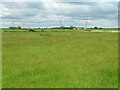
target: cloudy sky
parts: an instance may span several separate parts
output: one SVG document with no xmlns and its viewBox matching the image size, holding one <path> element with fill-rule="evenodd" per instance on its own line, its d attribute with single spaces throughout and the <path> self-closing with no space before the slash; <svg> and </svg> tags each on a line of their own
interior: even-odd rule
<svg viewBox="0 0 120 90">
<path fill-rule="evenodd" d="M 0 16 L 2 19 L 2 27 L 18 26 L 25 27 L 49 27 L 60 26 L 60 19 L 61 21 L 63 26 L 76 26 L 85 27 L 86 23 L 85 25 L 86 20 L 88 23 L 88 27 L 93 27 L 95 26 L 107 28 L 114 28 L 118 27 L 118 2 L 116 1 L 112 2 L 114 1 L 109 2 L 106 0 L 106 2 L 99 2 L 95 1 L 87 2 L 79 1 L 77 0 L 73 2 L 74 1 L 56 0 L 51 0 L 51 2 L 49 2 L 45 0 L 38 1 L 26 2 L 22 0 L 21 2 L 16 2 L 18 1 L 12 2 L 7 2 L 9 1 L 1 2 L 0 4 L 0 8 L 2 8 L 1 13 L 0 11 Z"/>
</svg>

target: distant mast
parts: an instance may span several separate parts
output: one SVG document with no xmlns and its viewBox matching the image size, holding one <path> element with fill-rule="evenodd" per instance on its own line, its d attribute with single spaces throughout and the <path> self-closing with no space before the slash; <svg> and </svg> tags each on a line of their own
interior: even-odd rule
<svg viewBox="0 0 120 90">
<path fill-rule="evenodd" d="M 62 20 L 60 20 L 60 28 L 62 24 Z"/>
<path fill-rule="evenodd" d="M 12 27 L 14 27 L 14 23 L 10 23 L 12 24 Z"/>
<path fill-rule="evenodd" d="M 88 22 L 87 21 L 85 22 L 86 26 L 85 29 L 87 29 Z"/>
</svg>

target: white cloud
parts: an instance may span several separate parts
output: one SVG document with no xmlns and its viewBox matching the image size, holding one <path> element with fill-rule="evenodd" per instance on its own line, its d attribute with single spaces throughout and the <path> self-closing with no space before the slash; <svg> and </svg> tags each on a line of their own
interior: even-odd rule
<svg viewBox="0 0 120 90">
<path fill-rule="evenodd" d="M 119 0 L 3 0 L 0 2 L 43 2 L 41 1 L 48 2 L 119 2 Z"/>
<path fill-rule="evenodd" d="M 1 7 L 0 13 L 0 17 L 5 16 L 10 14 L 9 9 L 8 11 L 8 7 L 7 9 L 3 4 L 0 3 L 0 9 Z"/>
<path fill-rule="evenodd" d="M 108 27 L 116 27 L 117 25 L 117 6 L 118 8 L 117 3 L 109 2 L 110 3 L 103 2 L 87 3 L 83 2 L 85 3 L 76 2 L 78 3 L 67 3 L 69 2 L 63 3 L 57 3 L 58 0 L 52 0 L 52 2 L 48 2 L 48 0 L 43 0 L 43 2 L 39 2 L 33 3 L 27 2 L 10 2 L 12 3 L 5 2 L 0 4 L 0 5 L 3 9 L 2 15 L 3 19 L 3 26 L 10 26 L 10 22 L 14 22 L 15 25 L 22 25 L 28 27 L 28 25 L 33 26 L 55 26 L 59 26 L 59 22 L 60 18 L 62 20 L 62 24 L 66 26 L 74 25 L 78 26 L 83 26 L 85 25 L 85 21 L 82 19 L 89 19 L 89 27 L 97 26 Z"/>
</svg>

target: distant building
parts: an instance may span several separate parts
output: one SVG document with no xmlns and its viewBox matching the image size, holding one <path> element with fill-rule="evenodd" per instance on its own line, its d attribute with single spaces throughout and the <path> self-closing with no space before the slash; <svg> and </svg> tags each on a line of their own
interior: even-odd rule
<svg viewBox="0 0 120 90">
<path fill-rule="evenodd" d="M 72 29 L 76 30 L 74 29 L 80 29 L 75 27 Z"/>
</svg>

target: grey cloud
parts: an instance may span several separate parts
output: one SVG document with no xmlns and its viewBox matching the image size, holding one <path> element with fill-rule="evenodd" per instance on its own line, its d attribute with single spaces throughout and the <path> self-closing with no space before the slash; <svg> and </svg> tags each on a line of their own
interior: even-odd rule
<svg viewBox="0 0 120 90">
<path fill-rule="evenodd" d="M 44 26 L 59 25 L 59 19 L 62 19 L 64 25 L 68 25 L 66 26 L 73 25 L 77 25 L 81 24 L 78 22 L 75 22 L 76 19 L 76 21 L 83 20 L 87 20 L 87 19 L 92 21 L 93 19 L 93 23 L 96 20 L 103 20 L 103 18 L 106 22 L 111 20 L 116 21 L 117 21 L 117 14 L 118 16 L 117 7 L 118 9 L 117 3 L 112 2 L 107 3 L 95 2 L 73 2 L 55 3 L 54 5 L 56 6 L 50 6 L 51 4 L 50 5 L 42 2 L 26 2 L 22 3 L 22 2 L 17 3 L 19 2 L 13 3 L 15 2 L 8 3 L 10 2 L 4 2 L 6 3 L 2 3 L 8 10 L 11 13 L 3 17 L 3 19 L 4 23 L 9 22 L 14 22 L 27 23 L 32 24 L 36 26 L 42 25 Z M 116 27 L 116 25 L 118 23 L 114 23 Z M 61 5 L 62 6 L 57 6 L 57 5 Z"/>
<path fill-rule="evenodd" d="M 41 2 L 2 2 L 2 4 L 3 4 L 7 7 L 5 8 L 14 9 L 44 9 L 43 3 Z"/>
</svg>

